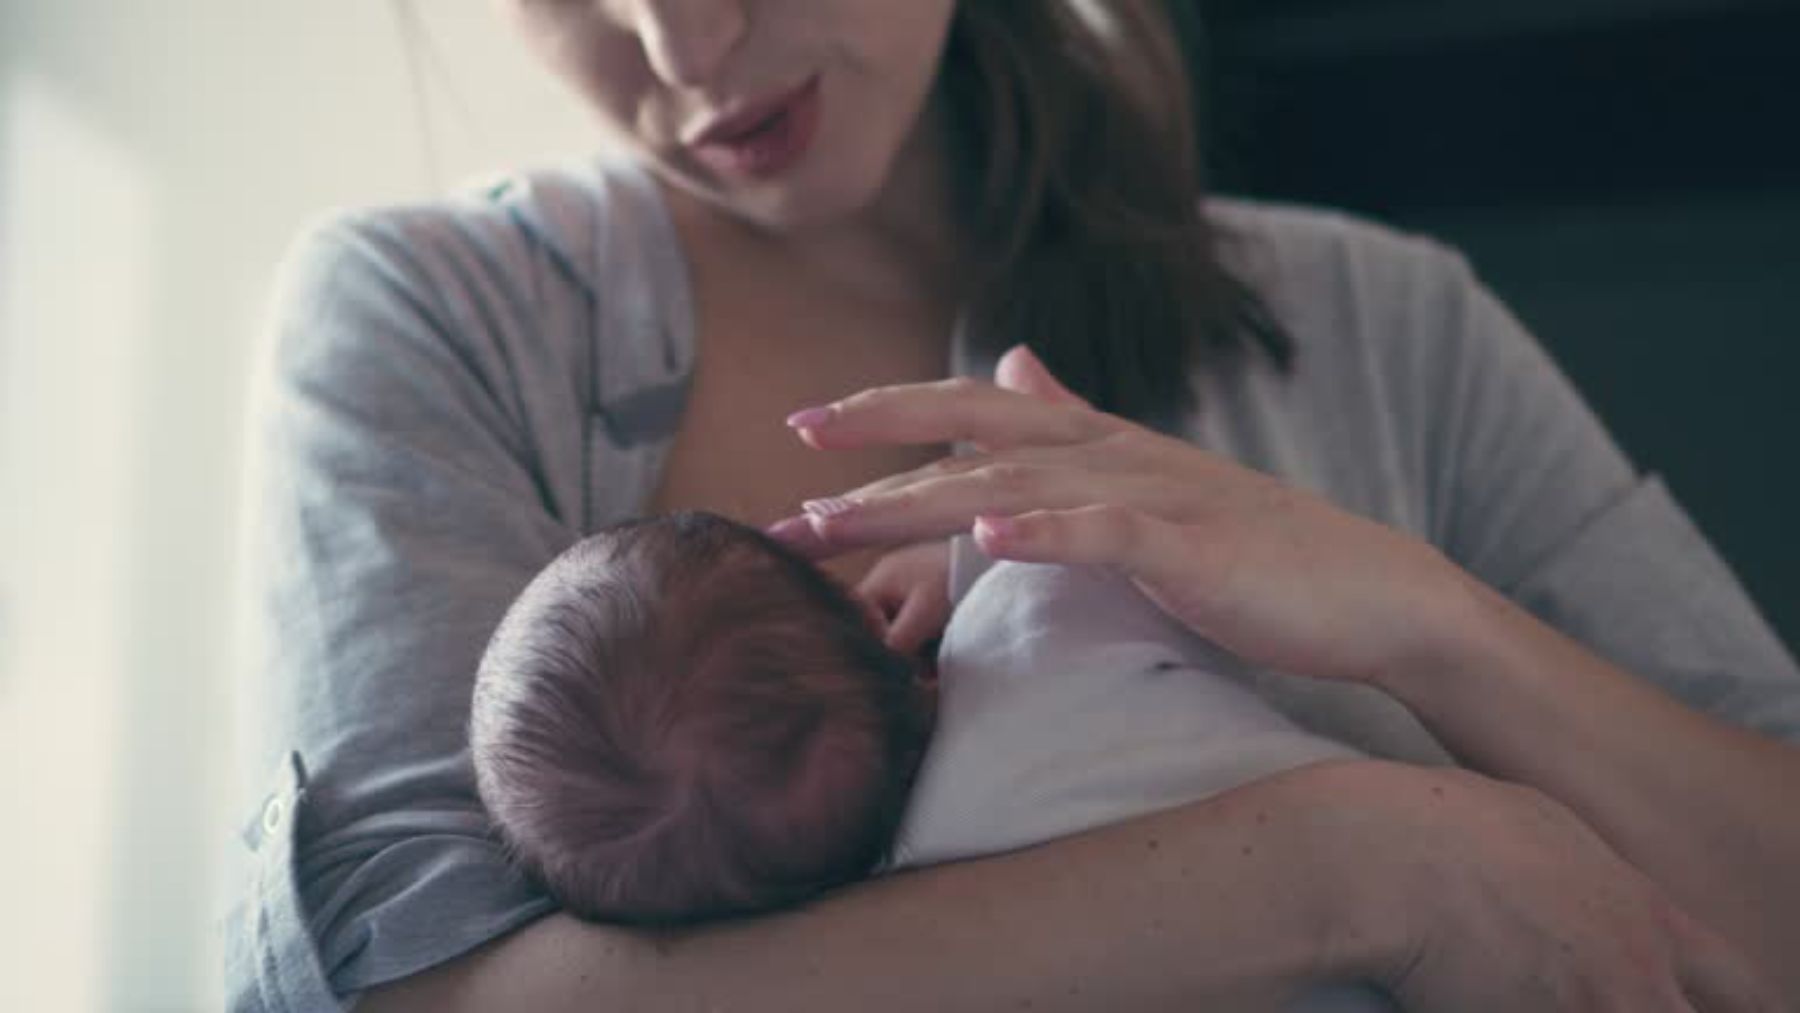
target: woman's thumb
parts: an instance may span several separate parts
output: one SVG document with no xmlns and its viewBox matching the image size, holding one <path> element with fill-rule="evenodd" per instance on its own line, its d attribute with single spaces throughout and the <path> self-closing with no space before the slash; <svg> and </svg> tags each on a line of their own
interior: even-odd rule
<svg viewBox="0 0 1800 1013">
<path fill-rule="evenodd" d="M 1062 385 L 1025 344 L 1018 344 L 1009 349 L 1000 359 L 995 368 L 995 384 L 1001 388 L 1034 396 L 1050 402 L 1088 405 L 1083 399 Z"/>
</svg>

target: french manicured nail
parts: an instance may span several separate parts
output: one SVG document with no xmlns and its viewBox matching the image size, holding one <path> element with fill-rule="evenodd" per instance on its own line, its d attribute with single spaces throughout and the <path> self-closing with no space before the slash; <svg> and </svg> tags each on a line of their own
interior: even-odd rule
<svg viewBox="0 0 1800 1013">
<path fill-rule="evenodd" d="M 764 532 L 777 539 L 786 539 L 811 533 L 811 523 L 804 517 L 788 517 L 765 527 Z"/>
<path fill-rule="evenodd" d="M 985 528 L 991 537 L 1004 539 L 1017 534 L 1018 526 L 1015 519 L 1011 517 L 982 515 L 976 518 L 976 525 Z"/>
<path fill-rule="evenodd" d="M 794 429 L 817 427 L 830 420 L 834 414 L 834 409 L 830 406 L 822 406 L 804 409 L 791 414 L 786 420 L 786 425 Z"/>
<path fill-rule="evenodd" d="M 807 500 L 802 503 L 803 510 L 815 517 L 829 517 L 847 513 L 859 505 L 856 501 L 842 497 L 833 497 L 823 499 Z"/>
</svg>

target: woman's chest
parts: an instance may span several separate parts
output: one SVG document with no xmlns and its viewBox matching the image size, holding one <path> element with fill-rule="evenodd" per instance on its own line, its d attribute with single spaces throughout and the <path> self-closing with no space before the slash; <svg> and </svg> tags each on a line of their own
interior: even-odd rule
<svg viewBox="0 0 1800 1013">
<path fill-rule="evenodd" d="M 709 511 L 758 527 L 797 512 L 804 499 L 844 492 L 871 481 L 926 464 L 948 453 L 948 447 L 879 447 L 855 450 L 816 451 L 805 445 L 783 421 L 792 411 L 841 398 L 874 386 L 935 380 L 945 375 L 948 357 L 948 324 L 935 334 L 936 320 L 873 316 L 852 306 L 782 297 L 702 301 L 697 305 L 695 366 L 684 411 L 648 507 L 653 512 L 689 509 Z M 859 554 L 833 561 L 827 569 L 852 581 L 866 569 L 874 554 Z"/>
</svg>

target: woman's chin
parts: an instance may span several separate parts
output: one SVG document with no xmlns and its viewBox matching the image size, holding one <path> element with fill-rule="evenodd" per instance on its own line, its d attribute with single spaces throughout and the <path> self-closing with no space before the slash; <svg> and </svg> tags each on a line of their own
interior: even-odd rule
<svg viewBox="0 0 1800 1013">
<path fill-rule="evenodd" d="M 751 194 L 734 195 L 725 207 L 763 230 L 784 234 L 795 234 L 830 228 L 854 218 L 864 203 L 844 194 L 807 189 L 782 187 Z"/>
<path fill-rule="evenodd" d="M 834 174 L 825 166 L 801 166 L 793 173 L 772 179 L 740 181 L 721 178 L 708 173 L 681 172 L 676 174 L 681 188 L 714 208 L 768 232 L 795 233 L 830 227 L 856 217 L 873 199 L 867 188 L 850 185 L 843 174 Z"/>
</svg>

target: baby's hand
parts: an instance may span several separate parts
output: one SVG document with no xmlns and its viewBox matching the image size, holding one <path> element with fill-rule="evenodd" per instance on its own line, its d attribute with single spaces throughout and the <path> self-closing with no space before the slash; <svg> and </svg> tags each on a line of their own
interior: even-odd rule
<svg viewBox="0 0 1800 1013">
<path fill-rule="evenodd" d="M 948 585 L 950 540 L 916 543 L 890 552 L 876 561 L 855 589 L 855 594 L 872 606 L 886 625 L 885 642 L 894 650 L 917 657 L 934 669 L 937 642 L 947 624 L 951 611 Z"/>
</svg>

